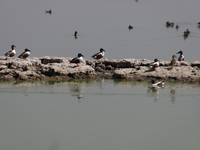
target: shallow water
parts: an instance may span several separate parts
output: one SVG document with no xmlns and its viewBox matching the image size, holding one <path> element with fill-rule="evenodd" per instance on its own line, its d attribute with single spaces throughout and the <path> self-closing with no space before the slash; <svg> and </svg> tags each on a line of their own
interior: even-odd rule
<svg viewBox="0 0 200 150">
<path fill-rule="evenodd" d="M 182 49 L 186 61 L 191 62 L 199 60 L 200 34 L 200 28 L 197 27 L 197 23 L 200 22 L 199 16 L 200 12 L 199 8 L 200 4 L 200 0 L 141 0 L 137 1 L 133 0 L 76 0 L 36 0 L 32 1 L 28 0 L 10 0 L 8 1 L 1 1 L 0 10 L 0 19 L 1 23 L 0 34 L 1 46 L 0 44 L 1 56 L 10 49 L 10 45 L 14 43 L 17 47 L 16 50 L 18 56 L 26 47 L 32 50 L 30 57 L 51 56 L 75 57 L 80 51 L 85 57 L 85 59 L 92 59 L 91 57 L 94 53 L 98 52 L 101 47 L 106 50 L 106 54 L 105 58 L 112 59 L 134 58 L 139 59 L 147 59 L 154 60 L 156 57 L 160 60 L 171 60 L 171 56 Z M 165 24 L 167 21 L 174 22 L 174 24 L 180 26 L 179 30 L 172 28 L 166 28 Z M 184 40 L 183 33 L 188 28 L 191 32 L 188 38 Z M 75 30 L 80 34 L 77 40 L 73 35 Z M 52 15 L 45 14 L 45 10 L 52 9 Z M 129 31 L 128 28 L 129 24 L 135 28 Z"/>
<path fill-rule="evenodd" d="M 0 149 L 9 150 L 36 150 L 34 149 L 49 150 L 79 149 L 86 150 L 103 150 L 101 149 L 119 150 L 123 149 L 128 150 L 136 149 L 141 150 L 145 149 L 152 150 L 175 150 L 196 150 L 200 148 L 199 137 L 200 139 L 200 92 L 200 86 L 195 84 L 184 84 L 166 83 L 165 87 L 156 89 L 149 87 L 149 83 L 145 82 L 141 82 L 110 80 L 70 80 L 68 81 L 53 81 L 31 82 L 13 82 L 15 83 L 2 82 L 0 86 L 0 92 L 1 96 L 0 101 Z"/>
</svg>

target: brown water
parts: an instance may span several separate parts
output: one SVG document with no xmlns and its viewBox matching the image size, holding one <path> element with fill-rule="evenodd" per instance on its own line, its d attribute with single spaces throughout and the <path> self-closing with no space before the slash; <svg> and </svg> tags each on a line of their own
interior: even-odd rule
<svg viewBox="0 0 200 150">
<path fill-rule="evenodd" d="M 0 149 L 7 150 L 33 150 L 37 149 L 44 150 L 64 150 L 68 149 L 97 150 L 107 149 L 114 150 L 122 150 L 120 149 L 130 150 L 134 149 L 141 150 L 145 149 L 152 150 L 196 150 L 200 148 L 199 138 L 200 134 L 200 86 L 192 84 L 182 84 L 166 83 L 165 87 L 156 90 L 149 87 L 149 83 L 145 82 L 128 82 L 108 80 L 72 80 L 60 82 L 37 82 L 1 83 L 0 88 Z"/>
</svg>

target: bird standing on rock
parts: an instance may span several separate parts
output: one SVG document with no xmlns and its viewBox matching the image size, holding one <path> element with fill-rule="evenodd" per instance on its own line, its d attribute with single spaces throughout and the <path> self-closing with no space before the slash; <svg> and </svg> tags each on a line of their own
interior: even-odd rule
<svg viewBox="0 0 200 150">
<path fill-rule="evenodd" d="M 170 63 L 171 66 L 175 66 L 176 64 L 176 58 L 175 60 L 176 56 L 177 55 L 173 55 L 172 58 L 171 62 Z"/>
<path fill-rule="evenodd" d="M 97 53 L 92 56 L 92 58 L 99 60 L 100 59 L 105 55 L 105 51 L 102 47 L 100 50 L 101 51 Z"/>
<path fill-rule="evenodd" d="M 183 53 L 184 52 L 180 51 L 176 54 L 180 54 L 179 59 L 178 57 L 178 61 L 184 61 L 184 58 Z"/>
<path fill-rule="evenodd" d="M 152 62 L 149 66 L 150 69 L 155 70 L 158 66 L 159 68 L 159 63 L 157 58 L 155 58 L 153 64 Z"/>
<path fill-rule="evenodd" d="M 73 58 L 70 62 L 71 63 L 76 63 L 78 68 L 79 66 L 80 68 L 79 64 L 81 62 L 83 62 L 83 57 L 84 57 L 80 52 L 77 57 Z"/>
<path fill-rule="evenodd" d="M 30 50 L 26 48 L 23 53 L 21 53 L 18 57 L 18 58 L 22 58 L 26 60 L 27 60 L 27 58 L 30 54 L 31 50 Z"/>
<path fill-rule="evenodd" d="M 15 45 L 11 45 L 11 50 L 6 53 L 5 54 L 6 57 L 13 57 L 16 53 L 15 48 L 16 46 Z"/>
</svg>

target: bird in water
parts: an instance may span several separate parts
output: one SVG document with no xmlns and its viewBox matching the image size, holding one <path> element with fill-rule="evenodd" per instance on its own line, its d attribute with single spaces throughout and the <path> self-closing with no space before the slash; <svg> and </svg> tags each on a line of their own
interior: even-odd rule
<svg viewBox="0 0 200 150">
<path fill-rule="evenodd" d="M 184 61 L 184 58 L 183 53 L 184 52 L 180 51 L 176 54 L 180 54 L 179 59 L 178 57 L 178 61 Z"/>
<path fill-rule="evenodd" d="M 97 53 L 92 56 L 92 58 L 99 60 L 100 59 L 105 55 L 105 50 L 102 48 L 100 48 L 100 52 Z"/>
<path fill-rule="evenodd" d="M 46 11 L 48 10 L 45 10 L 45 15 L 46 13 L 51 14 L 52 13 L 51 8 L 50 10 Z"/>
<path fill-rule="evenodd" d="M 129 30 L 133 29 L 133 26 L 129 25 L 128 28 Z"/>
<path fill-rule="evenodd" d="M 78 32 L 76 30 L 74 34 L 75 39 L 79 38 L 78 37 Z"/>
<path fill-rule="evenodd" d="M 153 87 L 154 86 L 165 86 L 163 85 L 167 82 L 161 81 L 155 82 L 155 80 L 153 80 L 151 82 Z"/>
<path fill-rule="evenodd" d="M 11 45 L 11 50 L 6 53 L 5 54 L 7 60 L 7 57 L 13 57 L 16 53 L 15 47 L 17 47 L 15 45 Z"/>
<path fill-rule="evenodd" d="M 78 68 L 79 66 L 80 68 L 79 64 L 81 62 L 83 62 L 83 57 L 84 57 L 80 52 L 77 57 L 73 58 L 70 62 L 71 63 L 76 63 Z"/>
<path fill-rule="evenodd" d="M 150 69 L 155 70 L 158 66 L 159 68 L 159 63 L 157 58 L 155 58 L 153 64 L 152 62 L 149 66 Z"/>
<path fill-rule="evenodd" d="M 23 53 L 22 53 L 17 57 L 19 58 L 23 58 L 21 59 L 27 60 L 27 58 L 30 54 L 31 50 L 30 50 L 26 48 Z"/>
</svg>

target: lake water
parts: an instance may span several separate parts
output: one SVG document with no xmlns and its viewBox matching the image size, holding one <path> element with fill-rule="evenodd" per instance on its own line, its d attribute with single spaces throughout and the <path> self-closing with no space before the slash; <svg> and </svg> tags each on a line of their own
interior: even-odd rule
<svg viewBox="0 0 200 150">
<path fill-rule="evenodd" d="M 156 89 L 150 88 L 148 82 L 141 82 L 110 80 L 70 80 L 68 81 L 52 81 L 30 82 L 16 82 L 10 83 L 6 82 L 2 82 L 0 86 L 0 149 L 5 150 L 67 150 L 65 149 L 74 150 L 80 149 L 85 150 L 100 150 L 104 149 L 115 150 L 131 150 L 133 149 L 142 150 L 146 149 L 151 150 L 196 150 L 200 149 L 200 145 L 199 141 L 200 137 L 200 85 L 192 84 L 184 84 L 166 83 L 165 87 Z"/>
<path fill-rule="evenodd" d="M 0 82 L 0 149 L 7 150 L 111 150 L 200 150 L 200 85 L 194 84 L 187 84 L 167 83 L 164 88 L 155 89 L 150 87 L 148 82 L 129 82 L 113 80 L 73 80 L 69 81 L 13 82 Z M 186 61 L 191 62 L 199 60 L 200 38 L 200 29 L 197 25 L 200 20 L 199 0 L 128 0 L 33 0 L 0 0 L 0 19 L 1 23 L 0 30 L 0 56 L 4 55 L 10 48 L 11 44 L 16 45 L 17 56 L 27 48 L 32 50 L 30 57 L 55 56 L 74 57 L 80 52 L 88 59 L 102 47 L 106 50 L 105 58 L 112 59 L 134 58 L 139 59 L 148 59 L 171 60 L 171 56 L 182 50 Z M 179 30 L 165 26 L 166 21 L 174 22 L 174 26 L 179 25 Z M 183 33 L 188 28 L 191 32 L 188 38 L 183 39 Z M 73 35 L 76 30 L 80 34 L 76 40 Z M 52 9 L 52 14 L 45 14 L 45 10 Z M 127 29 L 129 25 L 134 26 L 132 30 Z"/>
<path fill-rule="evenodd" d="M 198 0 L 138 0 L 139 1 L 131 0 L 33 0 L 35 1 L 27 0 L 2 0 L 0 3 L 0 19 L 1 23 L 0 32 L 0 51 L 2 55 L 10 49 L 11 43 L 16 45 L 17 57 L 26 47 L 32 50 L 30 57 L 54 56 L 75 57 L 80 51 L 85 57 L 85 59 L 92 59 L 90 56 L 99 51 L 101 47 L 106 50 L 106 54 L 105 58 L 112 59 L 134 58 L 139 59 L 147 59 L 154 60 L 156 57 L 160 60 L 171 60 L 171 56 L 181 50 L 185 56 L 185 61 L 192 62 L 199 60 L 200 38 L 200 28 L 197 27 L 197 23 L 200 22 L 199 13 L 200 15 L 200 1 Z M 167 21 L 174 22 L 174 26 L 179 25 L 179 30 L 172 28 L 166 28 L 165 24 Z M 183 33 L 188 28 L 191 32 L 188 38 L 184 40 Z M 45 14 L 45 10 L 52 9 L 52 15 Z M 76 40 L 73 35 L 78 30 L 79 36 Z M 129 25 L 134 26 L 133 30 L 128 30 Z"/>
</svg>

